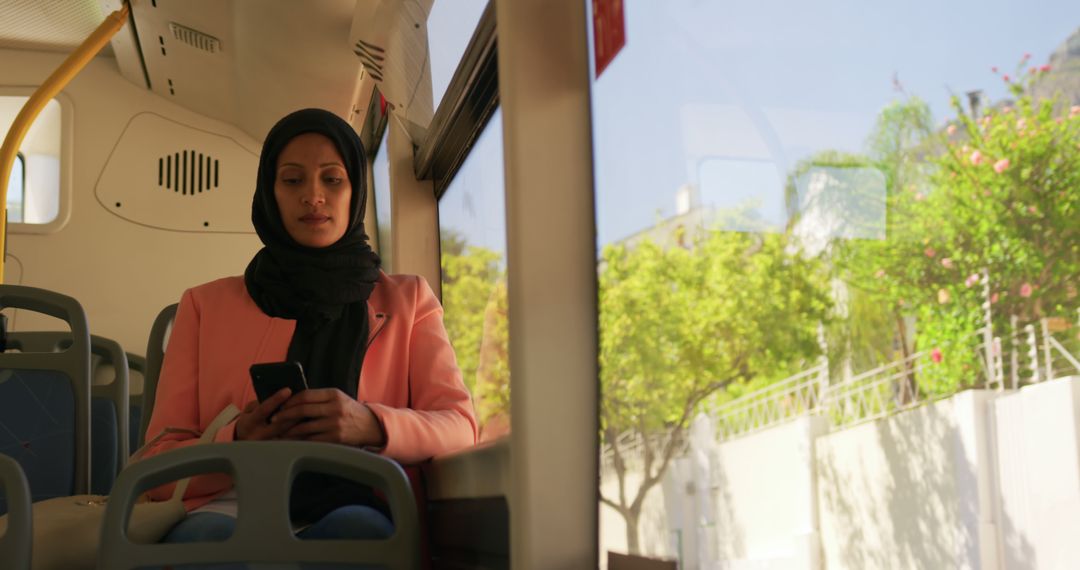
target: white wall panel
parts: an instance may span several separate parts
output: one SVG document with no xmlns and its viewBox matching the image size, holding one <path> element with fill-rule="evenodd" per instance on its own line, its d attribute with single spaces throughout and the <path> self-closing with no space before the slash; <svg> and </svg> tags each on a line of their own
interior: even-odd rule
<svg viewBox="0 0 1080 570">
<path fill-rule="evenodd" d="M 1080 376 L 1073 376 L 1022 388 L 1018 392 L 1000 397 L 993 403 L 995 428 L 998 445 L 997 463 L 1000 491 L 1000 550 L 1003 568 L 1011 570 L 1080 568 L 1080 463 L 1077 458 L 1080 447 Z"/>
<path fill-rule="evenodd" d="M 832 569 L 876 569 L 915 568 L 996 569 L 992 546 L 994 509 L 990 501 L 989 480 L 991 460 L 987 440 L 987 403 L 994 395 L 984 391 L 971 391 L 885 419 L 850 428 L 819 438 L 816 445 L 821 533 L 825 567 Z"/>
<path fill-rule="evenodd" d="M 121 78 L 113 58 L 97 57 L 62 92 L 72 107 L 70 132 L 73 138 L 71 173 L 71 219 L 58 232 L 40 235 L 9 233 L 8 251 L 22 262 L 21 284 L 54 290 L 77 298 L 87 311 L 92 333 L 118 340 L 127 351 L 143 354 L 152 319 L 163 306 L 178 301 L 185 288 L 224 276 L 241 274 L 260 244 L 254 232 L 234 234 L 174 232 L 136 224 L 108 212 L 93 194 L 110 154 L 130 120 L 141 113 L 152 113 L 189 127 L 231 139 L 250 153 L 258 154 L 260 143 L 234 127 L 188 111 Z M 0 87 L 33 86 L 41 83 L 63 61 L 64 54 L 0 50 L 3 72 Z M 56 320 L 21 311 L 13 322 L 15 330 L 45 330 L 57 328 Z M 253 167 L 237 184 L 237 192 L 250 194 L 254 188 L 255 173 Z M 251 215 L 249 201 L 236 214 L 239 218 Z"/>
</svg>

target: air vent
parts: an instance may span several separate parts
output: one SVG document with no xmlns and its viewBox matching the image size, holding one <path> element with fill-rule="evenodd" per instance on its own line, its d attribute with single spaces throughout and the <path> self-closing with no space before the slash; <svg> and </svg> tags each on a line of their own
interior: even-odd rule
<svg viewBox="0 0 1080 570">
<path fill-rule="evenodd" d="M 360 40 L 358 40 L 354 48 L 354 52 L 360 59 L 364 67 L 373 78 L 381 82 L 383 79 L 383 63 L 385 59 L 385 53 L 384 49 L 376 45 Z"/>
<path fill-rule="evenodd" d="M 219 187 L 219 160 L 208 155 L 191 150 L 185 150 L 158 158 L 158 187 L 183 195 L 196 195 Z"/>
<path fill-rule="evenodd" d="M 170 22 L 169 27 L 175 39 L 198 49 L 211 53 L 215 53 L 221 50 L 220 41 L 214 37 L 194 29 L 183 26 L 174 22 Z"/>
</svg>

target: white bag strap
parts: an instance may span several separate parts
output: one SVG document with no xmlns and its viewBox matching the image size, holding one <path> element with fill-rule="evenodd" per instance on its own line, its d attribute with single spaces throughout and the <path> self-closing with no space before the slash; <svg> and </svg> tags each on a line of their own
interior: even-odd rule
<svg viewBox="0 0 1080 570">
<path fill-rule="evenodd" d="M 167 435 L 178 433 L 185 433 L 198 436 L 199 440 L 196 445 L 212 442 L 219 431 L 239 415 L 240 411 L 234 404 L 230 404 L 223 409 L 207 427 L 205 431 L 201 434 L 194 430 L 182 428 L 167 427 L 133 454 L 128 461 L 129 464 L 142 458 L 148 449 Z M 181 501 L 192 479 L 188 477 L 177 482 L 173 495 L 168 501 Z"/>
</svg>

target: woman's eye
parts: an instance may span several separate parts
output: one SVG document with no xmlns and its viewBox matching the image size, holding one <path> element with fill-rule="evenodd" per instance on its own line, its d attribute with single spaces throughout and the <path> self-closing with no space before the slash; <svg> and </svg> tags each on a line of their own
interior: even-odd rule
<svg viewBox="0 0 1080 570">
<path fill-rule="evenodd" d="M 342 184 L 343 178 L 335 176 L 328 176 L 324 178 L 324 182 L 330 185 L 337 185 Z"/>
</svg>

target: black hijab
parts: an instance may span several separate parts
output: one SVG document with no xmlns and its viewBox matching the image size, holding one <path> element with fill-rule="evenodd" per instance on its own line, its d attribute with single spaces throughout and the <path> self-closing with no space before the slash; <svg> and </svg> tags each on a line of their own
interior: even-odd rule
<svg viewBox="0 0 1080 570">
<path fill-rule="evenodd" d="M 363 224 L 366 193 L 366 163 L 362 144 L 352 127 L 333 113 L 318 109 L 304 109 L 287 115 L 270 130 L 263 145 L 252 208 L 252 222 L 264 246 L 254 257 L 244 273 L 248 292 L 260 309 L 269 316 L 297 320 L 297 326 L 288 349 L 287 360 L 301 362 L 311 388 L 336 387 L 355 399 L 369 330 L 367 303 L 379 274 L 380 260 L 368 243 Z M 344 235 L 334 244 L 321 248 L 303 246 L 292 239 L 284 226 L 274 193 L 278 158 L 285 146 L 295 137 L 306 133 L 317 133 L 330 138 L 341 156 L 352 188 L 349 221 Z"/>
</svg>

